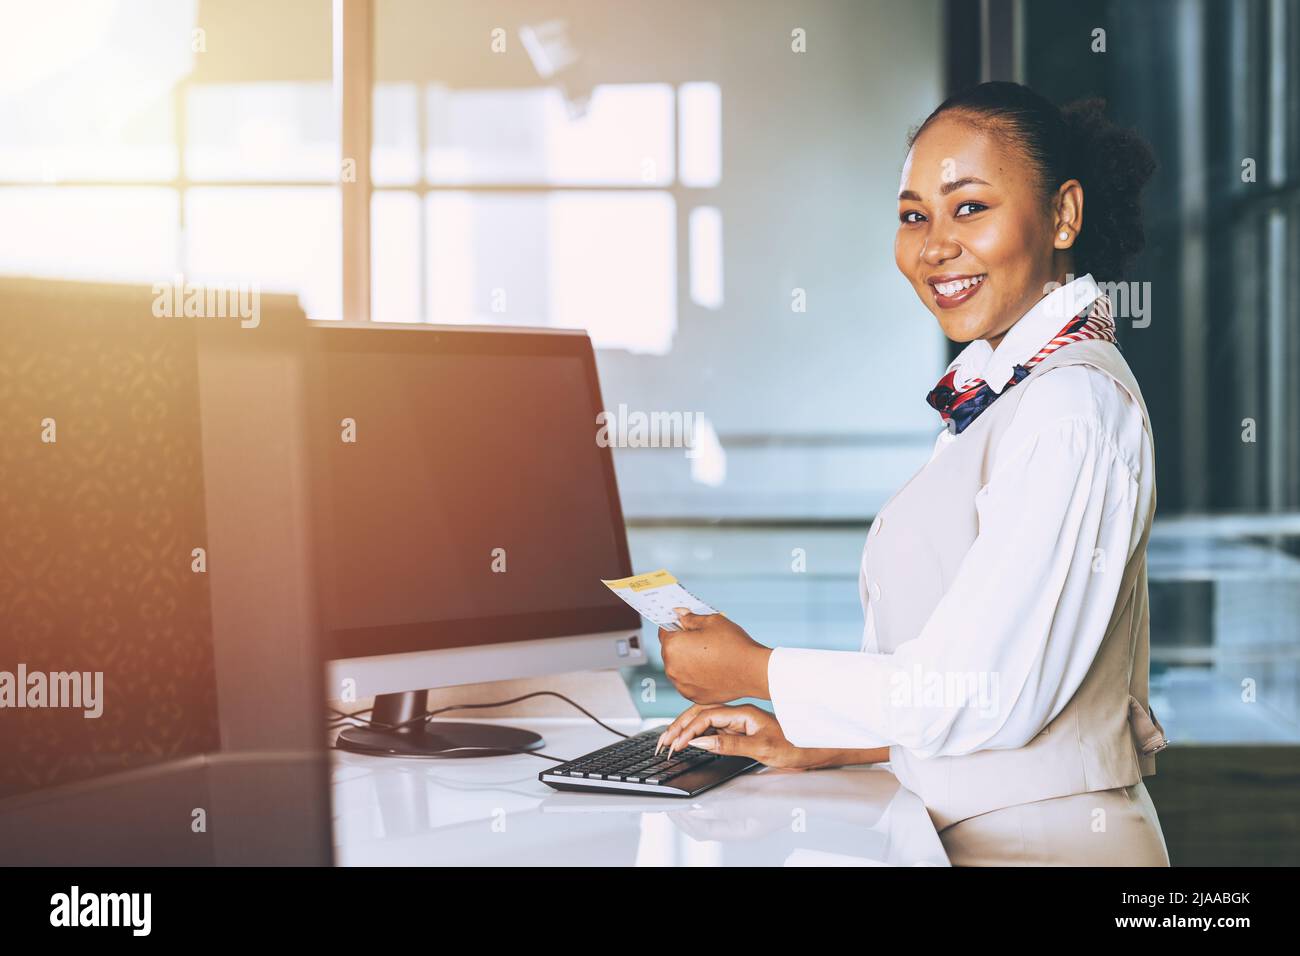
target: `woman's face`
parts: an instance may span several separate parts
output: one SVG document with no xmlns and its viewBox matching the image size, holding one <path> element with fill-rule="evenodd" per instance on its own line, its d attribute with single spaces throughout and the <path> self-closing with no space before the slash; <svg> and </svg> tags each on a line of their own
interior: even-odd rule
<svg viewBox="0 0 1300 956">
<path fill-rule="evenodd" d="M 902 170 L 899 203 L 899 224 L 894 248 L 897 266 L 938 320 L 946 337 L 959 343 L 985 338 L 995 347 L 1007 330 L 1064 276 L 1063 260 L 1056 247 L 1071 244 L 1078 226 L 1071 227 L 1069 242 L 1059 241 L 1060 211 L 1051 209 L 1041 196 L 1037 173 L 1017 151 L 955 116 L 943 115 L 915 140 Z M 1078 211 L 1081 224 L 1081 194 Z"/>
</svg>

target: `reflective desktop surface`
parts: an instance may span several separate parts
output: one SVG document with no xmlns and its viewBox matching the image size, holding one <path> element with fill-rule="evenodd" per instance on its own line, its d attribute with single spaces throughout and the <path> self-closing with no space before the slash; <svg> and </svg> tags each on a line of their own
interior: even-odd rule
<svg viewBox="0 0 1300 956">
<path fill-rule="evenodd" d="M 556 792 L 536 779 L 549 762 L 529 755 L 450 760 L 385 759 L 335 751 L 333 760 L 334 838 L 338 865 L 703 866 L 815 866 L 949 865 L 925 807 L 915 795 L 902 788 L 886 767 L 855 767 L 802 772 L 760 768 L 692 799 Z M 614 741 L 611 734 L 583 718 L 524 718 L 506 722 L 536 730 L 546 737 L 545 753 L 569 759 Z M 668 721 L 611 721 L 626 733 Z"/>
</svg>

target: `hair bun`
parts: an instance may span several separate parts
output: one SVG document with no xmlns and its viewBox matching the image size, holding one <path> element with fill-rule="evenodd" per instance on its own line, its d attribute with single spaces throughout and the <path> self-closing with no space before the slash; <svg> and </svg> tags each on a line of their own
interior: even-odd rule
<svg viewBox="0 0 1300 956">
<path fill-rule="evenodd" d="M 1093 97 L 1072 102 L 1061 109 L 1061 114 L 1066 126 L 1068 142 L 1084 192 L 1084 224 L 1078 239 L 1077 257 L 1100 278 L 1117 278 L 1128 262 L 1142 250 L 1145 240 L 1139 195 L 1157 167 L 1150 146 L 1137 134 L 1110 121 L 1104 99 Z"/>
</svg>

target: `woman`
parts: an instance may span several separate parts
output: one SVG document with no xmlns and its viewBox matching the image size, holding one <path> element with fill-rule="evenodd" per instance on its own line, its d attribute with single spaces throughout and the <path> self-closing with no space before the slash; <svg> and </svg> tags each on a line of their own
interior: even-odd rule
<svg viewBox="0 0 1300 956">
<path fill-rule="evenodd" d="M 895 262 L 951 340 L 968 343 L 927 398 L 945 423 L 928 463 L 880 510 L 869 532 L 859 574 L 866 629 L 861 653 L 764 647 L 724 616 L 681 614 L 684 633 L 660 632 L 667 675 L 695 705 L 676 718 L 660 741 L 749 756 L 775 767 L 812 768 L 888 760 L 901 783 L 923 798 L 953 864 L 1169 865 L 1162 831 L 1143 782 L 1166 740 L 1148 705 L 1148 622 L 1146 548 L 1155 506 L 1153 443 L 1142 394 L 1116 344 L 1109 302 L 1093 277 L 1118 282 L 1125 263 L 1143 244 L 1137 195 L 1155 167 L 1145 143 L 1107 121 L 1097 100 L 1060 110 L 1022 85 L 988 82 L 941 104 L 912 137 L 902 174 Z M 713 706 L 746 697 L 772 700 L 774 710 Z"/>
</svg>

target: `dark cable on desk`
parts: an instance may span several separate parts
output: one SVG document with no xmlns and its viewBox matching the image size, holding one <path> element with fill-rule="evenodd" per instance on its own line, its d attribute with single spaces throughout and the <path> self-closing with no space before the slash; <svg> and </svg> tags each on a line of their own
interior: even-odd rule
<svg viewBox="0 0 1300 956">
<path fill-rule="evenodd" d="M 602 721 L 581 705 L 564 695 L 557 692 L 544 690 L 529 693 L 506 700 L 493 702 L 451 705 L 439 708 L 426 714 L 392 725 L 377 724 L 372 720 L 361 718 L 357 715 L 373 710 L 372 708 L 352 714 L 347 714 L 333 708 L 328 708 L 340 718 L 355 718 L 372 727 L 395 730 L 407 726 L 427 721 L 438 715 L 449 711 L 469 709 L 486 709 L 508 705 L 539 696 L 552 696 L 558 698 L 571 705 L 601 727 L 614 734 L 625 739 L 631 736 L 612 727 Z"/>
<path fill-rule="evenodd" d="M 365 715 L 373 712 L 373 707 L 350 713 L 346 713 L 333 708 L 326 708 L 337 715 L 328 721 L 327 725 L 329 729 L 347 725 L 347 721 L 352 720 L 367 722 L 364 716 Z"/>
<path fill-rule="evenodd" d="M 373 707 L 351 714 L 332 708 L 326 708 L 337 715 L 335 720 L 329 722 L 327 730 L 340 726 L 348 719 L 358 720 L 364 725 L 380 729 L 395 730 L 410 725 L 427 722 L 437 715 L 453 710 L 484 709 L 503 706 L 540 696 L 553 696 L 571 705 L 601 727 L 618 736 L 626 739 L 632 737 L 606 724 L 585 708 L 565 695 L 552 691 L 536 691 L 503 701 L 469 704 L 449 705 L 394 725 L 379 724 L 360 715 L 373 711 Z M 487 751 L 529 755 L 561 763 L 568 762 L 568 758 L 560 758 L 531 750 L 518 750 L 496 747 L 452 747 L 435 754 L 423 755 L 399 755 L 407 759 L 440 759 L 443 755 L 458 751 Z"/>
<path fill-rule="evenodd" d="M 538 691 L 525 694 L 508 700 L 491 703 L 455 705 L 440 708 L 429 713 L 428 718 L 451 710 L 468 709 L 483 709 L 508 705 L 538 696 L 552 696 L 562 700 L 581 712 L 599 726 L 616 735 L 625 739 L 631 736 L 612 727 L 602 721 L 581 705 L 564 695 L 553 691 Z"/>
</svg>

